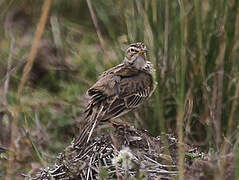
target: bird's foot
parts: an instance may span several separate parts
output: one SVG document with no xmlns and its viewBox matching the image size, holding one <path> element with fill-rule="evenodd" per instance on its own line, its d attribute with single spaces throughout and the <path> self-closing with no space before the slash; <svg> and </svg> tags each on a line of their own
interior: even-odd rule
<svg viewBox="0 0 239 180">
<path fill-rule="evenodd" d="M 130 125 L 128 123 L 126 124 L 120 124 L 110 121 L 109 122 L 111 126 L 113 126 L 116 130 L 125 129 L 123 130 L 127 129 L 130 129 Z"/>
</svg>

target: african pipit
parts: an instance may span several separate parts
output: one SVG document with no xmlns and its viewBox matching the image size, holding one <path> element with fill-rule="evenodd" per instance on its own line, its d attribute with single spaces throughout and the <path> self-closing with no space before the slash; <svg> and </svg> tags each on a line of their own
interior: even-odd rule
<svg viewBox="0 0 239 180">
<path fill-rule="evenodd" d="M 146 55 L 147 51 L 146 47 L 143 43 L 139 42 L 130 45 L 126 50 L 125 55 L 124 62 L 108 70 L 101 75 L 98 80 L 87 92 L 90 97 L 90 100 L 85 110 L 83 115 L 86 122 L 85 126 L 78 137 L 73 141 L 73 146 L 76 147 L 82 146 L 83 144 L 88 142 L 92 134 L 95 127 L 101 122 L 109 121 L 122 115 L 136 108 L 142 104 L 144 100 L 151 96 L 154 90 L 153 72 L 153 68 L 150 62 L 147 60 Z"/>
</svg>

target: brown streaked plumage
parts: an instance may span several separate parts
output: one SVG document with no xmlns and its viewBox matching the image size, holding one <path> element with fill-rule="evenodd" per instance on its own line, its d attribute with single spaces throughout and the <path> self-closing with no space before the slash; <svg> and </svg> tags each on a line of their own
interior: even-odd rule
<svg viewBox="0 0 239 180">
<path fill-rule="evenodd" d="M 136 108 L 142 104 L 144 100 L 151 96 L 154 90 L 154 83 L 152 73 L 153 73 L 153 69 L 150 62 L 146 60 L 146 55 L 147 49 L 143 43 L 133 43 L 126 49 L 125 58 L 122 64 L 120 64 L 108 70 L 101 75 L 98 80 L 87 92 L 90 97 L 90 100 L 86 109 L 84 112 L 84 117 L 87 122 L 77 139 L 73 140 L 73 146 L 76 147 L 82 146 L 83 144 L 88 142 L 92 134 L 95 127 L 101 122 L 108 121 L 112 119 L 116 118 Z"/>
</svg>

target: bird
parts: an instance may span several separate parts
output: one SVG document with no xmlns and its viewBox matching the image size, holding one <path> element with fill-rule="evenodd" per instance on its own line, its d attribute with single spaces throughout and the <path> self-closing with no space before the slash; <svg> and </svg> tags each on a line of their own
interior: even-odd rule
<svg viewBox="0 0 239 180">
<path fill-rule="evenodd" d="M 98 80 L 92 87 L 88 89 L 87 93 L 89 97 L 88 106 L 87 104 L 86 108 L 83 113 L 83 117 L 86 121 L 85 125 L 79 134 L 77 138 L 74 139 L 72 143 L 74 148 L 79 148 L 83 146 L 89 142 L 91 136 L 95 129 L 99 124 L 104 122 L 108 122 L 125 114 L 135 109 L 140 106 L 143 102 L 151 96 L 155 89 L 155 85 L 153 76 L 154 70 L 153 66 L 151 62 L 147 60 L 147 48 L 142 42 L 138 42 L 129 45 L 125 51 L 125 55 L 124 59 L 122 63 L 106 71 L 101 75 L 99 76 Z"/>
</svg>

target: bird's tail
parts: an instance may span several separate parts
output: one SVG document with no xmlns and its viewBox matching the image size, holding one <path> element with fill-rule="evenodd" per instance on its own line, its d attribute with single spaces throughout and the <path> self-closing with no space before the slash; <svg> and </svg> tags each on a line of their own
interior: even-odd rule
<svg viewBox="0 0 239 180">
<path fill-rule="evenodd" d="M 101 107 L 98 106 L 97 108 L 93 108 L 91 115 L 88 116 L 86 120 L 87 123 L 86 124 L 83 128 L 77 138 L 73 140 L 72 144 L 74 148 L 79 148 L 84 147 L 84 145 L 88 143 L 92 134 L 94 130 L 97 126 L 99 122 L 99 118 L 102 112 L 103 106 Z"/>
</svg>

